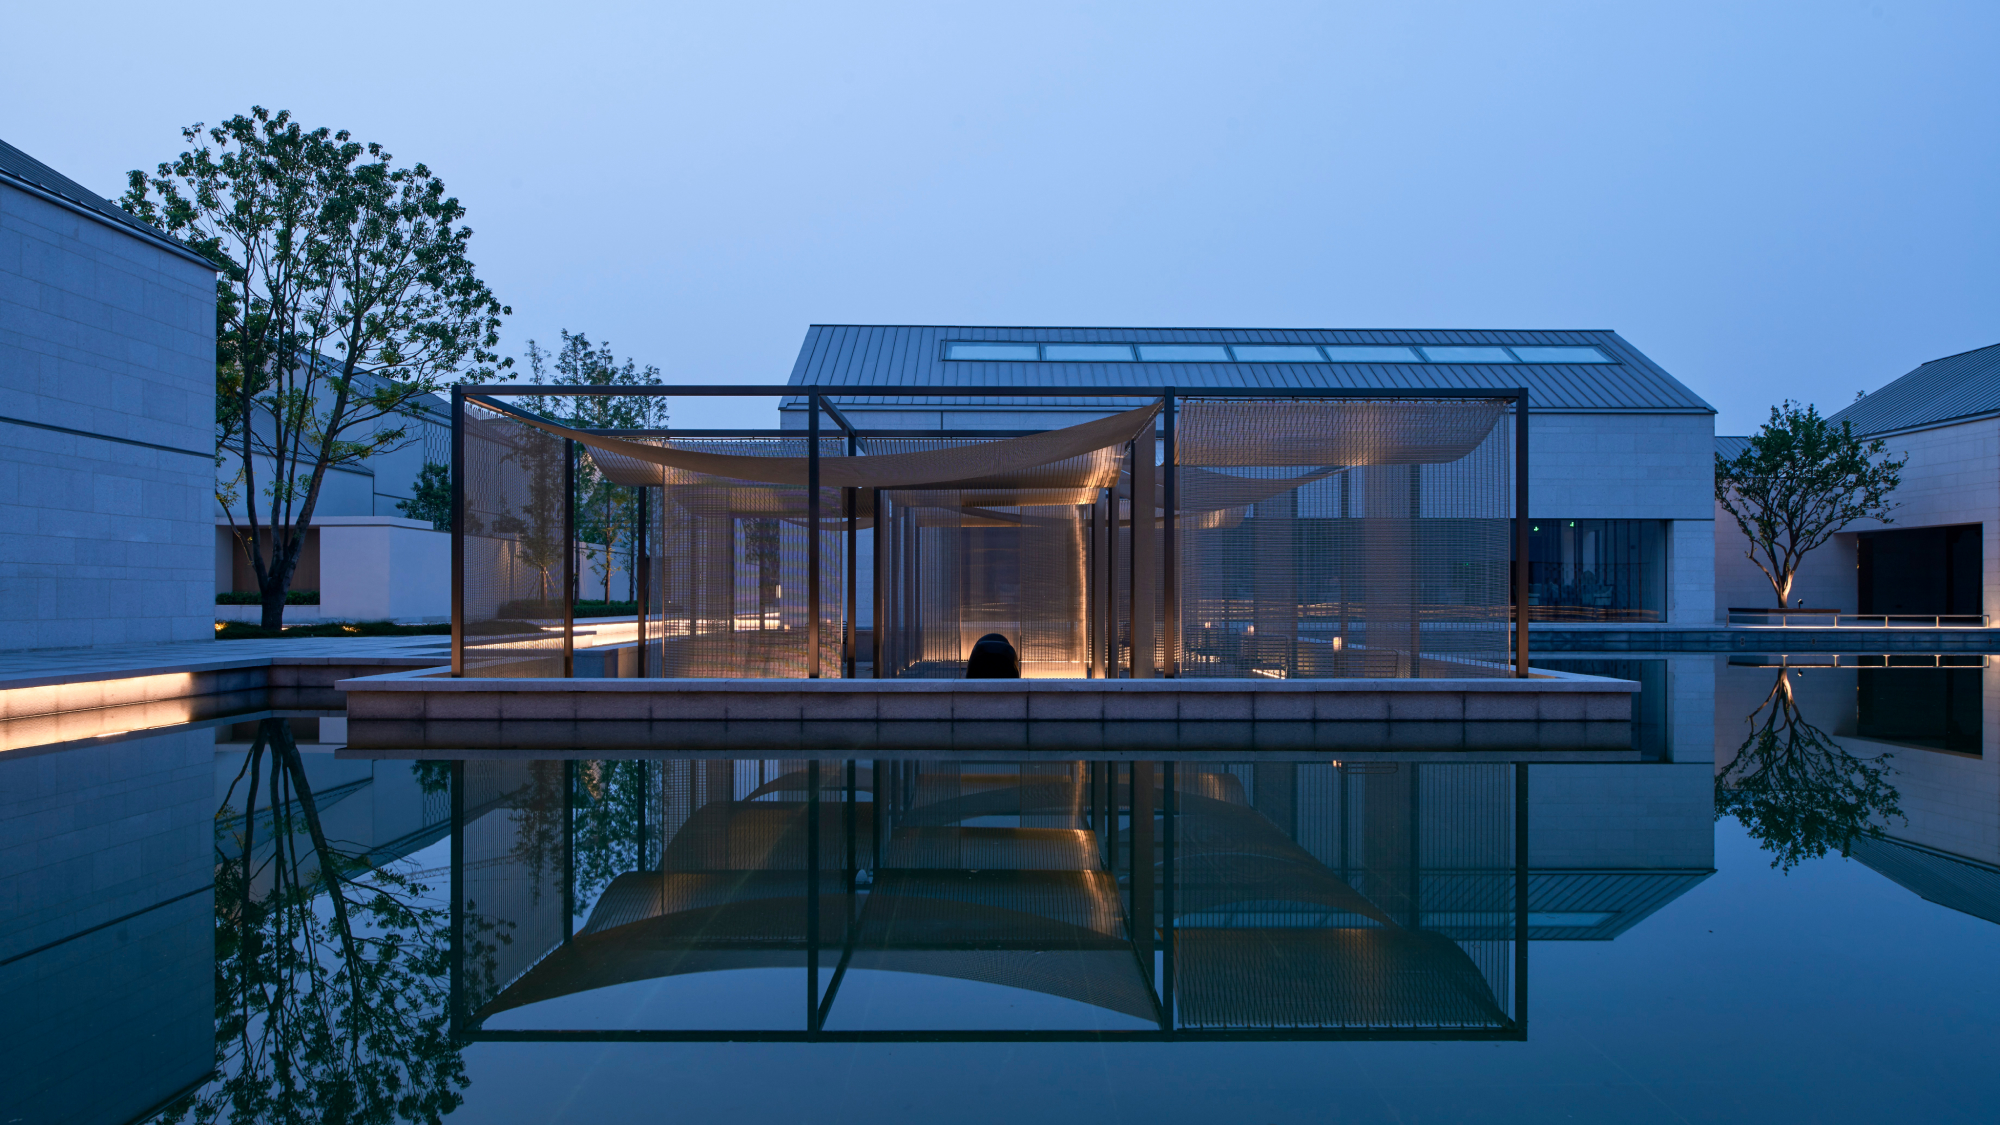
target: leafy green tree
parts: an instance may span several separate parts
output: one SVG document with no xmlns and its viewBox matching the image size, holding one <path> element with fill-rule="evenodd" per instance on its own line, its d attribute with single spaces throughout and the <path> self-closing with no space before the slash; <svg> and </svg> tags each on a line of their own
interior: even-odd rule
<svg viewBox="0 0 2000 1125">
<path fill-rule="evenodd" d="M 1714 485 L 1717 502 L 1733 517 L 1749 544 L 1745 554 L 1770 581 L 1780 609 L 1789 605 L 1794 578 L 1805 557 L 1855 520 L 1872 519 L 1888 524 L 1894 505 L 1887 497 L 1900 484 L 1900 472 L 1908 458 L 1888 458 L 1884 440 L 1862 441 L 1846 421 L 1836 430 L 1813 407 L 1788 400 L 1772 409 L 1769 421 L 1749 441 L 1748 447 L 1734 458 L 1715 457 Z"/>
<path fill-rule="evenodd" d="M 464 208 L 423 163 L 398 168 L 379 144 L 355 142 L 348 132 L 305 128 L 284 113 L 257 107 L 208 130 L 197 124 L 181 131 L 188 148 L 149 175 L 133 170 L 122 206 L 187 241 L 218 266 L 217 463 L 225 472 L 216 492 L 259 583 L 265 628 L 281 628 L 285 601 L 328 473 L 412 441 L 411 420 L 449 379 L 478 382 L 511 363 L 495 354 L 501 315 L 508 314 L 473 268 Z"/>
<path fill-rule="evenodd" d="M 452 498 L 449 464 L 426 461 L 413 485 L 413 498 L 396 502 L 396 508 L 410 518 L 430 521 L 436 531 L 449 531 L 451 526 Z"/>
<path fill-rule="evenodd" d="M 638 491 L 612 483 L 586 455 L 579 460 L 575 483 L 576 536 L 586 546 L 586 560 L 600 578 L 604 601 L 611 601 L 611 576 L 622 561 L 628 578 L 636 572 Z M 629 358 L 620 363 L 608 342 L 593 345 L 585 333 L 563 331 L 561 347 L 552 353 L 530 339 L 526 356 L 531 382 L 560 386 L 661 386 L 660 369 Z M 665 399 L 658 396 L 581 396 L 547 395 L 526 399 L 528 408 L 580 429 L 640 429 L 665 427 L 669 419 Z"/>
<path fill-rule="evenodd" d="M 1804 860 L 1822 857 L 1831 849 L 1846 857 L 1857 839 L 1881 837 L 1886 819 L 1902 816 L 1897 789 L 1890 782 L 1893 771 L 1881 755 L 1860 759 L 1801 717 L 1788 673 L 1781 669 L 1770 693 L 1748 720 L 1752 730 L 1730 763 L 1715 776 L 1715 817 L 1735 816 L 1773 857 L 1772 866 L 1787 870 Z"/>
</svg>

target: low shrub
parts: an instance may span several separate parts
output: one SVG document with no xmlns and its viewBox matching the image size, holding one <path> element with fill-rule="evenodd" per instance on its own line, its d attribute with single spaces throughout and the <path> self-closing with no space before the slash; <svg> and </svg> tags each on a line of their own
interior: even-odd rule
<svg viewBox="0 0 2000 1125">
<path fill-rule="evenodd" d="M 353 636 L 449 636 L 452 628 L 448 623 L 401 625 L 386 621 L 348 623 L 319 623 L 290 626 L 278 631 L 238 622 L 216 623 L 217 640 Z"/>
<path fill-rule="evenodd" d="M 497 615 L 502 618 L 522 620 L 545 620 L 560 619 L 563 614 L 563 602 L 555 599 L 515 599 L 502 604 Z M 573 613 L 576 618 L 634 615 L 637 611 L 637 603 L 633 601 L 578 600 L 574 604 Z"/>
<path fill-rule="evenodd" d="M 261 593 L 253 592 L 222 592 L 215 595 L 215 605 L 260 605 L 262 601 Z M 287 592 L 286 605 L 320 605 L 320 595 L 318 590 L 292 589 Z"/>
</svg>

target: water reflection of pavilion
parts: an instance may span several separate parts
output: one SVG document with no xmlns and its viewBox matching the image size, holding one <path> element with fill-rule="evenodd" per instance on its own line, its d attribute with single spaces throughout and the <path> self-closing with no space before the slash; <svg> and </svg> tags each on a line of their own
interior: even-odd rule
<svg viewBox="0 0 2000 1125">
<path fill-rule="evenodd" d="M 559 1003 L 601 989 L 737 969 L 797 971 L 802 1004 L 769 1013 L 752 1029 L 734 1012 L 726 1037 L 1216 1035 L 1520 1037 L 1527 938 L 1612 936 L 1701 879 L 1707 865 L 1647 872 L 1527 869 L 1528 773 L 1517 765 L 1380 763 L 1343 769 L 1331 762 L 1014 763 L 705 761 L 624 763 L 623 792 L 606 788 L 589 763 L 468 762 L 462 781 L 468 815 L 462 841 L 466 1005 L 480 1035 L 590 1034 L 575 1021 L 587 1009 L 620 1035 L 716 1037 L 714 1010 L 677 1010 L 640 1029 L 623 1016 Z M 1008 1027 L 888 1023 L 871 1003 L 841 1004 L 857 978 L 884 972 L 915 978 L 955 978 L 1062 999 L 1069 1021 Z M 603 868 L 595 830 L 562 831 L 620 807 L 620 871 L 596 892 L 572 885 L 578 868 Z"/>
</svg>

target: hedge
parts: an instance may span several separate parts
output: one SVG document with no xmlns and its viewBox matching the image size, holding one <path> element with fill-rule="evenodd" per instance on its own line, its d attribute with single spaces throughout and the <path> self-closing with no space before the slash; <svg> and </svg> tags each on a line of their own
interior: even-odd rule
<svg viewBox="0 0 2000 1125">
<path fill-rule="evenodd" d="M 262 601 L 262 594 L 255 592 L 223 592 L 215 595 L 215 605 L 260 605 Z M 316 606 L 320 604 L 320 594 L 318 590 L 292 589 L 287 592 L 285 605 L 312 605 Z"/>
</svg>

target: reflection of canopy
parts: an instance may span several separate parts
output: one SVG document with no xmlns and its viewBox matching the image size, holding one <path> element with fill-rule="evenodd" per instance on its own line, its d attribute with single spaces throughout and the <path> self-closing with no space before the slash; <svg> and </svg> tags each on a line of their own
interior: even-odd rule
<svg viewBox="0 0 2000 1125">
<path fill-rule="evenodd" d="M 894 489 L 945 486 L 1003 490 L 1024 487 L 1087 489 L 1108 486 L 1117 467 L 1117 457 L 1107 453 L 1152 429 L 1157 403 L 1071 427 L 973 445 L 861 457 L 822 457 L 820 465 L 820 486 Z M 703 452 L 592 433 L 510 411 L 520 421 L 585 445 L 602 472 L 617 484 L 644 485 L 704 483 L 700 477 L 778 485 L 805 486 L 809 479 L 807 456 L 752 456 Z"/>
<path fill-rule="evenodd" d="M 838 867 L 818 874 L 818 933 L 823 955 L 840 949 L 848 967 L 953 977 L 1062 997 L 1151 1023 L 1160 1016 L 1134 950 L 1118 875 L 1101 867 L 1098 842 L 1086 828 L 1028 826 L 1032 817 L 1076 825 L 1090 796 L 1078 772 L 975 773 L 957 767 L 905 783 L 903 794 L 820 815 L 822 863 L 853 846 L 856 867 L 874 872 L 864 896 L 851 900 Z M 1508 1019 L 1478 964 L 1451 938 L 1401 921 L 1247 803 L 1241 780 L 1227 773 L 1191 769 L 1177 787 L 1178 1021 L 1189 1028 L 1503 1027 Z M 751 967 L 804 967 L 808 935 L 806 775 L 794 769 L 735 799 L 714 799 L 695 807 L 667 841 L 659 870 L 620 874 L 600 897 L 584 927 L 486 1006 L 481 1017 L 555 997 L 640 980 Z M 905 800 L 877 863 L 875 814 Z M 1022 827 L 990 827 L 978 822 L 1017 815 Z M 1400 887 L 1411 873 L 1384 871 Z"/>
</svg>

